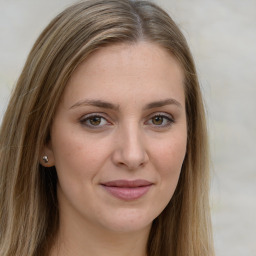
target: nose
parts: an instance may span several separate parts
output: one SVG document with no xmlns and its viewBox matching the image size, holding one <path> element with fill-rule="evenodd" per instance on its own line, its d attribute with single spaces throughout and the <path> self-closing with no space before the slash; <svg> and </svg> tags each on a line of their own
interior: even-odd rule
<svg viewBox="0 0 256 256">
<path fill-rule="evenodd" d="M 125 127 L 127 128 L 119 132 L 118 136 L 116 138 L 116 142 L 115 149 L 112 156 L 113 156 L 113 161 L 116 165 L 125 167 L 130 170 L 136 169 L 143 166 L 148 162 L 149 158 L 148 153 L 144 144 L 143 137 L 141 133 L 139 128 L 133 127 Z"/>
</svg>

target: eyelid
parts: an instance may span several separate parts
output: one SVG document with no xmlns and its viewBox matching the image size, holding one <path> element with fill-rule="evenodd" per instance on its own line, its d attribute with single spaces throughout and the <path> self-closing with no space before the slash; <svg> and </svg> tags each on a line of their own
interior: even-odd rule
<svg viewBox="0 0 256 256">
<path fill-rule="evenodd" d="M 92 112 L 94 113 L 89 113 L 82 116 L 79 120 L 79 121 L 83 126 L 93 129 L 100 129 L 105 127 L 106 126 L 111 125 L 111 123 L 104 113 L 98 112 Z M 100 126 L 87 124 L 85 122 L 88 120 L 92 119 L 94 117 L 98 117 L 105 120 L 107 123 L 108 124 L 98 125 Z"/>
<path fill-rule="evenodd" d="M 172 114 L 166 112 L 160 111 L 152 113 L 149 115 L 148 115 L 147 119 L 149 119 L 156 116 L 162 116 L 170 119 L 174 121 L 174 118 Z"/>
<path fill-rule="evenodd" d="M 153 119 L 151 118 L 158 117 L 156 116 L 162 117 L 168 120 L 168 124 L 162 125 L 156 125 L 152 124 L 150 125 L 160 129 L 163 128 L 165 128 L 171 126 L 174 122 L 175 124 L 175 120 L 173 116 L 173 115 L 170 114 L 165 112 L 156 112 L 151 114 L 147 117 L 145 124 L 146 123 Z"/>
</svg>

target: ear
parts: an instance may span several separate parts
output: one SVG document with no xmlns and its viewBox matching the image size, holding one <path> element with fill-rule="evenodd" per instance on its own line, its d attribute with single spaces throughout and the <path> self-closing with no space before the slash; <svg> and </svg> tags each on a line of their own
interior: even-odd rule
<svg viewBox="0 0 256 256">
<path fill-rule="evenodd" d="M 39 157 L 40 157 L 39 161 L 42 166 L 47 167 L 51 167 L 55 165 L 55 161 L 53 152 L 51 142 L 50 140 L 49 142 L 46 142 L 48 143 L 44 145 L 42 149 Z"/>
</svg>

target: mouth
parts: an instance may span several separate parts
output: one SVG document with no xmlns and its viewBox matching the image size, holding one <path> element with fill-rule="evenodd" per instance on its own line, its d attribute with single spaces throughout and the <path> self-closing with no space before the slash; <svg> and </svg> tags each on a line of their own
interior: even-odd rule
<svg viewBox="0 0 256 256">
<path fill-rule="evenodd" d="M 115 181 L 111 181 L 104 183 L 101 184 L 105 190 L 113 196 L 120 199 L 128 201 L 134 200 L 138 199 L 147 193 L 149 189 L 153 186 L 153 183 L 146 180 L 113 180 Z"/>
</svg>

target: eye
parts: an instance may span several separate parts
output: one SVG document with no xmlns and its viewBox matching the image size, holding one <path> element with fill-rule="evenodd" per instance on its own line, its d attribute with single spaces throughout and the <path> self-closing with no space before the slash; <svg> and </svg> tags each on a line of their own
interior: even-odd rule
<svg viewBox="0 0 256 256">
<path fill-rule="evenodd" d="M 151 117 L 151 118 L 145 123 L 158 128 L 162 128 L 171 126 L 174 122 L 173 118 L 170 116 L 172 115 L 170 115 L 159 113 L 160 114 L 156 114 L 152 116 Z"/>
<path fill-rule="evenodd" d="M 96 114 L 90 114 L 83 116 L 83 117 L 80 121 L 81 124 L 90 128 L 101 128 L 105 126 L 110 125 L 110 122 L 107 121 L 107 119 L 100 115 Z"/>
<path fill-rule="evenodd" d="M 163 116 L 156 116 L 152 118 L 152 123 L 155 125 L 162 125 L 164 121 L 165 121 Z"/>
</svg>

